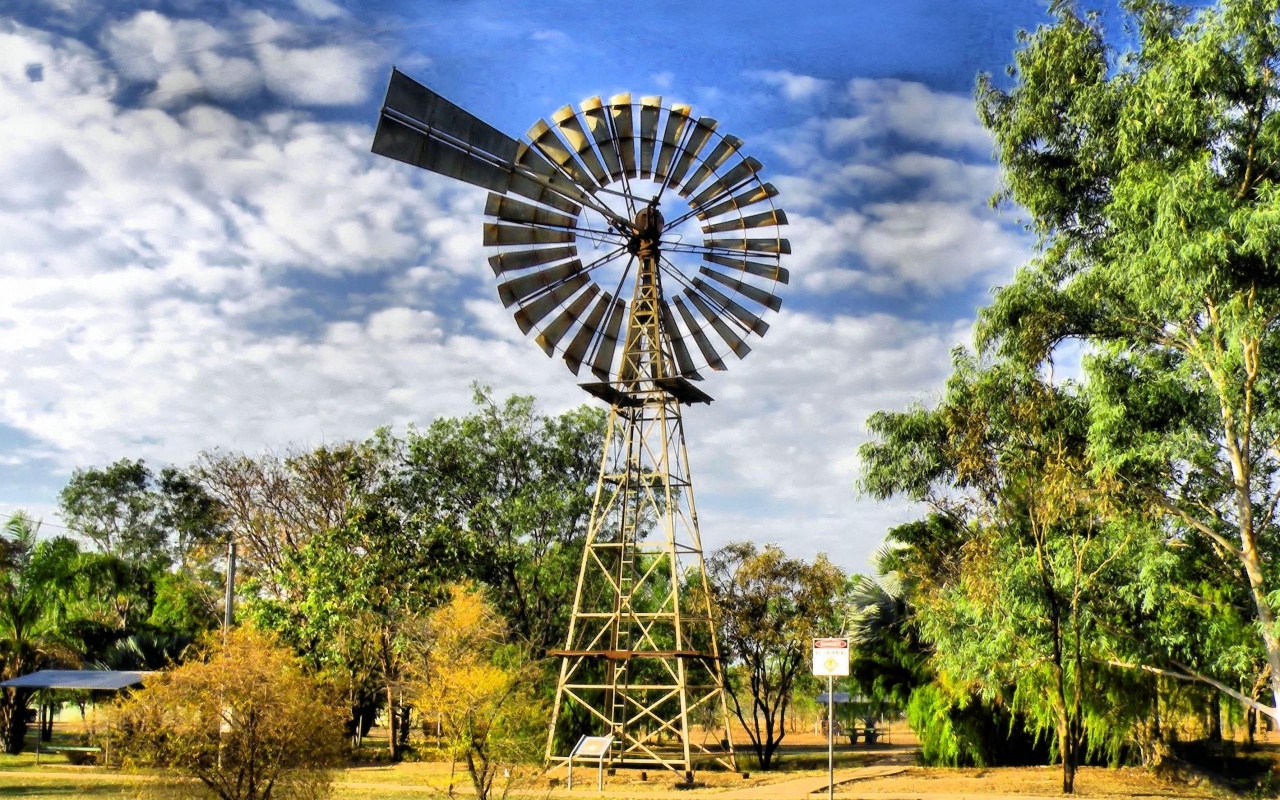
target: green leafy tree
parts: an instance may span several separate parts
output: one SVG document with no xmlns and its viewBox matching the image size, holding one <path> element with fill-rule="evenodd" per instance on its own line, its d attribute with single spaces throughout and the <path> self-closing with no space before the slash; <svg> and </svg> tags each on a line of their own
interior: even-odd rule
<svg viewBox="0 0 1280 800">
<path fill-rule="evenodd" d="M 797 679 L 808 672 L 813 638 L 842 631 L 846 576 L 821 553 L 812 563 L 790 557 L 775 544 L 759 548 L 748 541 L 728 544 L 707 558 L 708 575 L 718 614 L 721 652 L 737 664 L 728 672 L 731 680 L 736 676 L 741 684 L 728 694 L 730 706 L 747 731 L 762 770 L 774 768 L 776 753 L 786 734 L 785 721 Z"/>
<path fill-rule="evenodd" d="M 157 478 L 143 461 L 124 458 L 105 468 L 77 469 L 60 494 L 60 511 L 71 530 L 95 543 L 101 551 L 135 562 L 151 562 L 167 566 L 174 558 L 183 563 L 190 551 L 218 538 L 220 526 L 220 512 L 215 501 L 191 477 L 172 467 L 165 468 Z"/>
<path fill-rule="evenodd" d="M 410 431 L 407 441 L 406 503 L 410 513 L 425 522 L 454 530 L 464 537 L 470 554 L 467 574 L 491 588 L 491 599 L 516 634 L 537 652 L 563 644 L 602 450 L 605 416 L 600 410 L 584 406 L 555 417 L 539 413 L 531 396 L 512 396 L 500 405 L 486 388 L 475 388 L 476 412 L 466 417 L 437 419 L 425 432 Z"/>
<path fill-rule="evenodd" d="M 1169 548 L 1199 537 L 1230 567 L 1229 577 L 1251 601 L 1255 648 L 1266 668 L 1270 696 L 1261 703 L 1235 683 L 1240 659 L 1232 652 L 1190 663 L 1169 652 L 1129 666 L 1208 685 L 1280 721 L 1280 630 L 1277 619 L 1278 507 L 1280 503 L 1280 385 L 1275 381 L 1280 350 L 1280 172 L 1275 168 L 1280 157 L 1280 19 L 1274 3 L 1227 0 L 1200 9 L 1143 0 L 1124 3 L 1132 48 L 1121 53 L 1094 17 L 1080 14 L 1071 3 L 1054 4 L 1054 22 L 1023 36 L 1007 89 L 988 77 L 977 88 L 981 116 L 994 135 L 1006 187 L 1000 199 L 1019 205 L 1040 242 L 1039 253 L 981 316 L 981 344 L 1032 366 L 1050 360 L 1058 343 L 1072 338 L 1088 342 L 1089 450 L 1095 470 L 1109 473 L 1163 518 Z"/>
</svg>

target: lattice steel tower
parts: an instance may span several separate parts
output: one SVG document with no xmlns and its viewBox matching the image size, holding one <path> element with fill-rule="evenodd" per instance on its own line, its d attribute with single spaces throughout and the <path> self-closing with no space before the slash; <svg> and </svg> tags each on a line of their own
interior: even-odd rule
<svg viewBox="0 0 1280 800">
<path fill-rule="evenodd" d="M 775 289 L 789 280 L 780 258 L 791 250 L 779 231 L 787 215 L 773 204 L 777 189 L 759 179 L 760 162 L 739 154 L 741 140 L 718 133 L 716 120 L 693 116 L 688 105 L 663 106 L 658 97 L 589 99 L 575 109 L 567 105 L 529 130 L 527 143 L 512 139 L 400 73 L 394 71 L 372 150 L 377 153 L 489 189 L 484 235 L 501 300 L 549 356 L 559 352 L 575 375 L 586 365 L 597 379 L 581 386 L 610 405 L 606 439 L 565 648 L 548 653 L 562 659 L 546 753 L 549 762 L 563 761 L 579 733 L 614 734 L 612 766 L 661 766 L 689 777 L 700 763 L 715 762 L 736 769 L 724 692 L 724 682 L 682 423 L 682 405 L 712 401 L 695 385 L 702 367 L 723 371 L 725 355 L 746 356 L 746 334 L 763 335 L 769 327 L 761 315 L 781 307 Z M 659 209 L 668 192 L 679 196 L 688 208 L 668 221 Z M 592 247 L 585 263 L 579 242 Z"/>
</svg>

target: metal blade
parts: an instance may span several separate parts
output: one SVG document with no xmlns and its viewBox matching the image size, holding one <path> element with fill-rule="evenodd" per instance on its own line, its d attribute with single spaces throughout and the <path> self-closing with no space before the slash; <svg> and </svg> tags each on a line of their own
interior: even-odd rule
<svg viewBox="0 0 1280 800">
<path fill-rule="evenodd" d="M 600 291 L 596 284 L 590 282 L 585 290 L 574 299 L 538 336 L 536 340 L 539 345 L 548 356 L 552 355 L 559 342 L 570 327 L 579 320 L 592 299 L 599 295 Z"/>
<path fill-rule="evenodd" d="M 625 316 L 626 305 L 621 299 L 617 299 L 614 303 L 604 332 L 599 342 L 591 367 L 592 373 L 602 381 L 609 381 L 611 377 L 611 369 L 614 355 L 619 339 L 621 329 Z"/>
<path fill-rule="evenodd" d="M 521 245 L 526 244 L 550 244 L 576 241 L 576 235 L 571 231 L 548 228 L 490 223 L 486 223 L 483 228 L 483 245 L 488 246 Z"/>
<path fill-rule="evenodd" d="M 582 114 L 604 165 L 612 182 L 621 179 L 623 173 L 613 141 L 603 104 L 599 97 L 593 97 L 581 103 Z"/>
<path fill-rule="evenodd" d="M 743 144 L 742 140 L 732 136 L 725 136 L 712 150 L 694 173 L 680 185 L 679 194 L 683 197 L 687 197 L 735 153 Z"/>
<path fill-rule="evenodd" d="M 710 368 L 716 371 L 724 371 L 726 368 L 702 327 L 695 319 L 678 296 L 673 298 L 673 302 L 693 337 L 700 351 Z"/>
<path fill-rule="evenodd" d="M 498 286 L 499 297 L 505 307 L 509 307 L 514 303 L 523 303 L 529 298 L 545 290 L 552 288 L 582 272 L 581 261 L 575 260 L 527 275 L 514 278 Z"/>
<path fill-rule="evenodd" d="M 613 297 L 606 291 L 596 302 L 564 353 L 564 360 L 574 375 L 578 374 L 590 345 L 597 334 L 605 314 L 612 303 Z"/>
<path fill-rule="evenodd" d="M 789 283 L 789 271 L 781 266 L 749 261 L 745 259 L 713 254 L 703 254 L 703 260 L 779 282 L 784 285 Z"/>
<path fill-rule="evenodd" d="M 791 250 L 788 240 L 780 238 L 762 239 L 733 239 L 704 239 L 704 246 L 711 248 L 748 251 L 746 252 L 769 254 L 790 254 Z"/>
<path fill-rule="evenodd" d="M 650 178 L 652 174 L 653 159 L 657 140 L 657 128 L 660 115 L 662 98 L 658 96 L 641 97 L 639 175 L 643 178 Z"/>
<path fill-rule="evenodd" d="M 497 254 L 489 258 L 490 265 L 496 275 L 506 272 L 519 270 L 576 256 L 577 252 L 576 246 L 564 246 L 562 247 L 531 249 Z"/>
<path fill-rule="evenodd" d="M 689 119 L 691 108 L 683 104 L 674 104 L 668 111 L 666 124 L 662 136 L 662 144 L 659 150 L 658 160 L 653 169 L 654 179 L 658 181 L 664 181 L 669 173 L 674 158 L 679 151 L 679 145 Z"/>
<path fill-rule="evenodd" d="M 511 172 L 474 153 L 463 149 L 450 142 L 430 135 L 428 131 L 419 129 L 390 116 L 384 111 L 375 134 L 372 152 L 439 174 L 496 192 L 508 191 Z"/>
<path fill-rule="evenodd" d="M 700 267 L 699 272 L 707 276 L 759 304 L 775 311 L 780 309 L 781 302 L 780 298 L 773 294 L 748 283 L 735 279 L 705 267 Z"/>
<path fill-rule="evenodd" d="M 623 93 L 610 98 L 609 106 L 613 127 L 615 145 L 620 157 L 623 170 L 629 177 L 637 177 L 636 151 L 633 124 L 633 112 L 630 93 Z"/>
<path fill-rule="evenodd" d="M 763 336 L 770 326 L 760 318 L 707 283 L 700 278 L 694 278 L 692 282 L 694 286 L 727 311 L 758 336 Z"/>
<path fill-rule="evenodd" d="M 697 371 L 686 344 L 668 302 L 664 299 L 660 304 L 664 330 L 670 340 L 680 375 L 695 380 L 701 380 L 701 377 Z"/>
<path fill-rule="evenodd" d="M 544 318 L 576 293 L 585 285 L 591 284 L 590 278 L 585 273 L 579 273 L 544 293 L 515 313 L 514 318 L 521 331 L 526 334 Z"/>
<path fill-rule="evenodd" d="M 572 228 L 576 227 L 576 218 L 495 193 L 490 193 L 487 199 L 484 213 L 488 216 L 509 222 Z"/>
<path fill-rule="evenodd" d="M 719 199 L 723 196 L 736 190 L 745 182 L 753 178 L 763 166 L 758 160 L 749 157 L 742 160 L 731 169 L 710 183 L 705 189 L 688 202 L 692 208 L 700 208 Z"/>
<path fill-rule="evenodd" d="M 709 140 L 718 123 L 714 118 L 700 117 L 692 126 L 686 139 L 681 146 L 681 154 L 667 181 L 668 185 L 679 186 L 683 177 L 688 171 Z"/>
<path fill-rule="evenodd" d="M 581 123 L 571 106 L 566 105 L 553 114 L 552 119 L 559 129 L 562 136 L 589 172 L 597 185 L 606 185 L 609 181 L 609 177 L 591 144 L 591 139 L 582 127 Z"/>
<path fill-rule="evenodd" d="M 581 185 L 591 187 L 596 185 L 590 173 L 577 163 L 569 146 L 564 143 L 549 124 L 545 120 L 540 120 L 528 131 L 527 136 L 542 155 L 551 162 L 559 167 Z"/>
<path fill-rule="evenodd" d="M 706 234 L 771 226 L 786 225 L 788 221 L 784 211 L 779 209 L 744 217 L 736 217 L 730 220 L 702 227 L 702 232 Z"/>
<path fill-rule="evenodd" d="M 383 107 L 383 117 L 389 111 L 397 112 L 427 127 L 456 139 L 467 146 L 482 151 L 507 164 L 513 163 L 517 156 L 518 141 L 510 137 L 397 70 L 393 69 Z M 376 135 L 373 152 L 381 154 Z"/>
<path fill-rule="evenodd" d="M 541 182 L 520 174 L 511 174 L 509 178 L 509 184 L 506 190 L 572 215 L 576 216 L 580 210 L 580 205 L 562 195 L 557 191 Z"/>
<path fill-rule="evenodd" d="M 704 220 L 716 217 L 729 212 L 739 211 L 745 207 L 777 196 L 778 191 L 770 182 L 758 186 L 754 186 L 734 197 L 703 210 L 697 214 L 698 218 Z"/>
<path fill-rule="evenodd" d="M 683 292 L 707 320 L 735 354 L 741 359 L 750 352 L 750 348 L 744 341 L 706 302 L 702 297 L 690 288 L 686 288 Z"/>
</svg>

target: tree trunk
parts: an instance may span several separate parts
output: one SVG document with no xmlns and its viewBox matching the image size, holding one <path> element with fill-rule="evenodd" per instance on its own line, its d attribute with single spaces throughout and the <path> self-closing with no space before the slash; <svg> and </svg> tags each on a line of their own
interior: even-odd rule
<svg viewBox="0 0 1280 800">
<path fill-rule="evenodd" d="M 1223 739 L 1221 723 L 1221 694 L 1215 690 L 1211 695 L 1210 703 L 1208 713 L 1208 737 L 1211 742 L 1217 743 L 1221 743 Z"/>
<path fill-rule="evenodd" d="M 397 736 L 397 707 L 395 701 L 394 687 L 389 680 L 386 686 L 388 746 L 390 759 L 394 762 L 397 758 L 397 748 L 396 744 Z"/>
<path fill-rule="evenodd" d="M 1063 774 L 1062 790 L 1064 794 L 1072 794 L 1074 790 L 1074 785 L 1078 747 L 1075 745 L 1073 727 L 1067 718 L 1066 714 L 1060 714 L 1058 722 L 1058 733 L 1060 756 L 1062 762 Z"/>
</svg>

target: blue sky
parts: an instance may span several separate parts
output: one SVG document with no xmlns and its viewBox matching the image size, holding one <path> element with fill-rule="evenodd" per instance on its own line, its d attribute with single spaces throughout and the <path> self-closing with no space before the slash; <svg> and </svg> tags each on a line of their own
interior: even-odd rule
<svg viewBox="0 0 1280 800">
<path fill-rule="evenodd" d="M 848 569 L 861 569 L 889 525 L 910 518 L 911 508 L 859 499 L 853 488 L 867 414 L 935 397 L 947 374 L 950 348 L 968 340 L 976 308 L 1030 256 L 1032 243 L 1014 220 L 986 208 L 999 176 L 970 97 L 978 71 L 1004 74 L 1019 27 L 1034 27 L 1046 14 L 1041 2 L 907 0 L 852 3 L 652 2 L 641 4 L 296 0 L 275 3 L 24 1 L 0 15 L 0 367 L 0 512 L 29 507 L 55 525 L 56 494 L 74 468 L 130 457 L 182 465 L 210 447 L 254 452 L 365 437 L 379 425 L 426 424 L 437 415 L 467 413 L 472 381 L 538 397 L 548 412 L 590 401 L 564 369 L 522 336 L 496 298 L 480 237 L 484 193 L 368 154 L 373 128 L 392 64 L 513 136 L 564 104 L 625 91 L 688 103 L 746 141 L 791 219 L 792 279 L 771 330 L 748 358 L 704 382 L 717 403 L 687 412 L 686 427 L 706 546 L 748 537 L 808 556 L 823 550 Z"/>
</svg>

